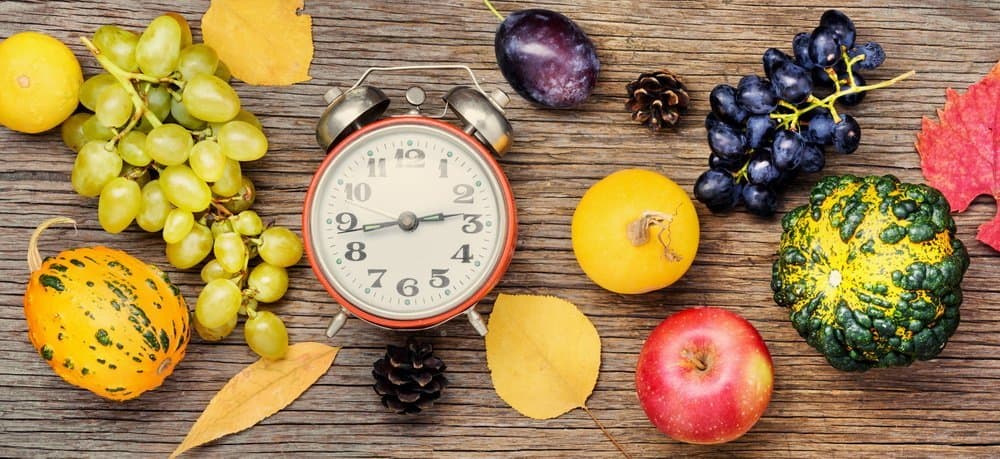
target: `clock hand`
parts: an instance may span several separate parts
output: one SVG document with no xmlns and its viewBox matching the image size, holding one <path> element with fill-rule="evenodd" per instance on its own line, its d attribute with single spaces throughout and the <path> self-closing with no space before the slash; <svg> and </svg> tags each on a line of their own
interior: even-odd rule
<svg viewBox="0 0 1000 459">
<path fill-rule="evenodd" d="M 398 214 L 394 215 L 381 209 L 369 206 L 353 200 L 346 200 L 347 203 L 358 207 L 365 210 L 381 215 L 387 218 L 394 219 L 398 219 L 399 215 Z"/>
<path fill-rule="evenodd" d="M 366 224 L 345 230 L 338 231 L 337 235 L 338 234 L 342 234 L 361 231 L 368 232 L 377 230 L 389 227 L 398 225 L 398 219 L 393 221 L 383 222 L 368 224 Z"/>
<path fill-rule="evenodd" d="M 459 213 L 451 214 L 445 214 L 442 212 L 426 215 L 418 218 L 418 221 L 422 222 L 437 221 L 441 221 L 451 217 L 459 216 L 464 214 Z"/>
</svg>

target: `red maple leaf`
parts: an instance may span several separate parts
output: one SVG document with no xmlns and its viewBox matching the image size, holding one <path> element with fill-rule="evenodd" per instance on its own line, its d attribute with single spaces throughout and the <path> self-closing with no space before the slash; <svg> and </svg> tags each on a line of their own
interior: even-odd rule
<svg viewBox="0 0 1000 459">
<path fill-rule="evenodd" d="M 922 123 L 922 130 L 917 136 L 916 147 L 920 155 L 923 174 L 930 185 L 940 190 L 948 200 L 953 212 L 963 212 L 978 195 L 988 194 L 1000 203 L 1000 61 L 983 79 L 969 87 L 968 91 L 961 95 L 949 88 L 946 92 L 945 108 L 938 111 L 938 124 L 924 116 Z M 976 238 L 1000 252 L 1000 211 L 992 220 L 980 226 Z"/>
</svg>

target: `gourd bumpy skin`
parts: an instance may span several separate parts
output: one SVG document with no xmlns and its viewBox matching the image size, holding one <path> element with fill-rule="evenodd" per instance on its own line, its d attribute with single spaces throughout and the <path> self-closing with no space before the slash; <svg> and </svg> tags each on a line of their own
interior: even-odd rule
<svg viewBox="0 0 1000 459">
<path fill-rule="evenodd" d="M 844 371 L 863 371 L 873 367 L 907 366 L 915 360 L 928 360 L 938 355 L 958 326 L 962 296 L 960 284 L 970 262 L 965 247 L 955 236 L 955 226 L 948 202 L 939 191 L 925 185 L 902 183 L 892 176 L 860 178 L 847 175 L 823 178 L 813 190 L 808 204 L 790 211 L 782 221 L 783 233 L 772 272 L 772 288 L 776 303 L 790 308 L 792 324 L 809 344 L 824 354 L 831 365 Z"/>
</svg>

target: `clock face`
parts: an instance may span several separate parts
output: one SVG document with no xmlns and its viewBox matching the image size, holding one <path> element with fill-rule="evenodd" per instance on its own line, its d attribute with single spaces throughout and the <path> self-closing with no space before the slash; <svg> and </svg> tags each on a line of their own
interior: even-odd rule
<svg viewBox="0 0 1000 459">
<path fill-rule="evenodd" d="M 345 306 L 391 321 L 410 321 L 440 316 L 463 306 L 470 306 L 495 285 L 512 252 L 513 205 L 505 179 L 480 145 L 457 129 L 436 121 L 388 119 L 369 126 L 340 145 L 320 168 L 307 201 L 308 242 L 314 267 Z"/>
</svg>

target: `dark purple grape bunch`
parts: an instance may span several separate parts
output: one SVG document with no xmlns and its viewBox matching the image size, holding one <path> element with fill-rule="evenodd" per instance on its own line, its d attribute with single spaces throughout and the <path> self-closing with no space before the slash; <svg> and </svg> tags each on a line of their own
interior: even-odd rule
<svg viewBox="0 0 1000 459">
<path fill-rule="evenodd" d="M 849 17 L 837 10 L 828 10 L 822 16 L 818 27 L 810 33 L 799 33 L 792 41 L 793 56 L 773 47 L 763 54 L 764 77 L 749 75 L 742 78 L 736 87 L 724 84 L 716 86 L 710 94 L 711 111 L 705 122 L 710 150 L 709 169 L 698 178 L 694 187 L 695 197 L 714 212 L 728 210 L 742 203 L 750 213 L 767 217 L 775 213 L 778 203 L 777 193 L 799 173 L 816 173 L 824 168 L 826 147 L 843 154 L 853 153 L 860 144 L 861 129 L 856 119 L 838 110 L 837 104 L 848 107 L 859 104 L 867 91 L 891 85 L 914 74 L 910 72 L 881 83 L 868 85 L 860 72 L 876 69 L 885 61 L 884 51 L 878 43 L 855 44 L 856 28 Z"/>
</svg>

